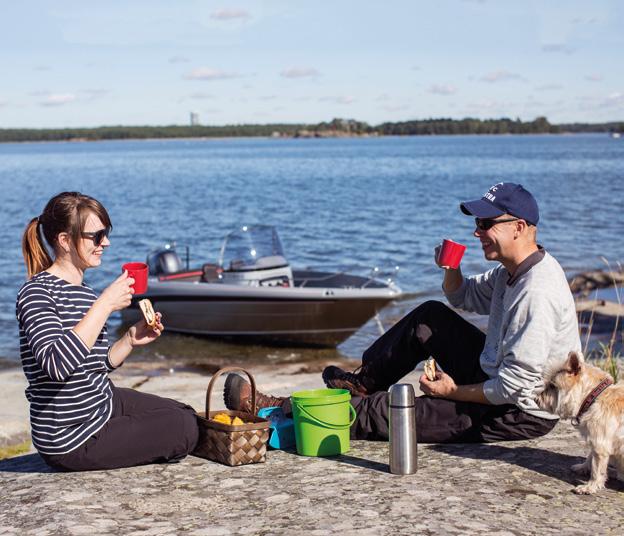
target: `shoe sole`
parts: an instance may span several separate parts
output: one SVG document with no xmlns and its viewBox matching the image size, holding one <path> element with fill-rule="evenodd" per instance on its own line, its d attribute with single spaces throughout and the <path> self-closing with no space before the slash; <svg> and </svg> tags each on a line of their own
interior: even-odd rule
<svg viewBox="0 0 624 536">
<path fill-rule="evenodd" d="M 224 403 L 229 410 L 235 411 L 239 411 L 241 406 L 240 395 L 241 388 L 244 381 L 238 374 L 229 374 L 226 379 L 224 387 Z"/>
</svg>

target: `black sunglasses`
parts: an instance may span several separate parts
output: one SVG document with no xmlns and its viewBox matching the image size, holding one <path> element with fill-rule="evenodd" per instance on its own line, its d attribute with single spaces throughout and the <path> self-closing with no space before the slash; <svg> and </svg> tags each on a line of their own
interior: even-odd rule
<svg viewBox="0 0 624 536">
<path fill-rule="evenodd" d="M 497 220 L 490 218 L 475 218 L 475 224 L 478 230 L 486 231 L 490 229 L 497 224 L 507 222 L 517 221 L 521 218 L 509 218 L 505 219 Z"/>
<path fill-rule="evenodd" d="M 111 231 L 111 227 L 107 227 L 94 232 L 82 232 L 81 234 L 83 238 L 87 238 L 93 240 L 95 246 L 98 247 L 102 244 L 103 240 L 108 237 Z"/>
</svg>

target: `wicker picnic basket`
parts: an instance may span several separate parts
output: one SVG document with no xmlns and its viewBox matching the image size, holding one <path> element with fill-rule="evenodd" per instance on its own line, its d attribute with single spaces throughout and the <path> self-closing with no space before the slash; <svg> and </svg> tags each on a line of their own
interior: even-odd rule
<svg viewBox="0 0 624 536">
<path fill-rule="evenodd" d="M 224 367 L 216 372 L 211 379 L 208 386 L 206 396 L 206 413 L 198 413 L 199 441 L 193 454 L 204 458 L 231 466 L 265 462 L 267 446 L 269 435 L 269 421 L 255 415 L 256 411 L 256 385 L 253 376 L 247 371 L 238 367 Z M 224 410 L 210 411 L 210 400 L 213 387 L 218 377 L 225 373 L 239 371 L 245 373 L 248 377 L 251 385 L 253 414 L 239 411 Z M 217 413 L 223 413 L 232 417 L 237 416 L 246 423 L 241 425 L 230 425 L 211 420 Z"/>
</svg>

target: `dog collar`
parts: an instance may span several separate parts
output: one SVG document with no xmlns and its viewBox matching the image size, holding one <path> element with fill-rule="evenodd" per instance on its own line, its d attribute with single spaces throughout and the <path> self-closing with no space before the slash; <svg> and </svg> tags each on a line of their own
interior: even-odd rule
<svg viewBox="0 0 624 536">
<path fill-rule="evenodd" d="M 609 377 L 607 377 L 600 382 L 587 396 L 584 400 L 576 416 L 572 419 L 572 423 L 575 427 L 579 425 L 579 420 L 584 413 L 590 408 L 593 403 L 602 392 L 608 387 L 613 384 L 613 380 Z"/>
</svg>

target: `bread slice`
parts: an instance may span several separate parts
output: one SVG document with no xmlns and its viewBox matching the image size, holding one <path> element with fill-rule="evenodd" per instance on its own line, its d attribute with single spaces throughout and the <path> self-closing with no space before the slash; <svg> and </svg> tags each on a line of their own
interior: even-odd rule
<svg viewBox="0 0 624 536">
<path fill-rule="evenodd" d="M 158 322 L 156 314 L 150 300 L 146 298 L 139 301 L 138 304 L 142 312 L 146 322 L 148 326 L 149 326 L 154 330 L 157 326 Z"/>
<path fill-rule="evenodd" d="M 429 357 L 425 362 L 424 367 L 424 371 L 426 376 L 429 381 L 435 381 L 436 377 L 436 363 L 434 357 Z"/>
</svg>

